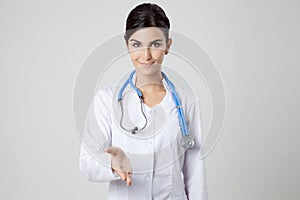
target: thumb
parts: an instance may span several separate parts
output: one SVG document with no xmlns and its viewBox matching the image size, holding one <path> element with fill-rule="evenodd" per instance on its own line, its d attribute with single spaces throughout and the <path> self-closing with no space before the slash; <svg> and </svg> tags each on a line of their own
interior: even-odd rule
<svg viewBox="0 0 300 200">
<path fill-rule="evenodd" d="M 114 147 L 108 147 L 105 149 L 105 153 L 106 152 L 113 155 L 117 155 L 118 149 Z"/>
</svg>

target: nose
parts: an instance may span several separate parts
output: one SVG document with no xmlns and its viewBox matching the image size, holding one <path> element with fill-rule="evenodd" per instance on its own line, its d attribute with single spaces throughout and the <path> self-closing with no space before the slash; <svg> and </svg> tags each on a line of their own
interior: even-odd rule
<svg viewBox="0 0 300 200">
<path fill-rule="evenodd" d="M 149 47 L 145 47 L 147 48 L 144 48 L 144 53 L 143 57 L 145 60 L 149 60 L 151 57 L 151 49 Z"/>
</svg>

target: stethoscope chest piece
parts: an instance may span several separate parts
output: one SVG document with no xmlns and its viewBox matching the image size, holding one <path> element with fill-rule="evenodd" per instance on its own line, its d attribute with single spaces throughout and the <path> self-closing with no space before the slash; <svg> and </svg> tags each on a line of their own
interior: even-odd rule
<svg viewBox="0 0 300 200">
<path fill-rule="evenodd" d="M 182 147 L 186 149 L 186 150 L 191 149 L 194 147 L 194 140 L 189 136 L 186 136 L 182 137 L 182 142 L 181 140 L 182 144 Z"/>
</svg>

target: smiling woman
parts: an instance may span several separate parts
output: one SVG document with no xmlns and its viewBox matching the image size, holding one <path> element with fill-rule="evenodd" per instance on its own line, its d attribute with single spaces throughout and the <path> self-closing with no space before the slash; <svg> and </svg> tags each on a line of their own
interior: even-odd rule
<svg viewBox="0 0 300 200">
<path fill-rule="evenodd" d="M 145 3 L 137 6 L 129 13 L 126 23 L 126 32 L 124 37 L 130 58 L 135 69 L 121 87 L 113 86 L 100 89 L 95 96 L 94 104 L 87 116 L 84 134 L 89 135 L 101 136 L 104 141 L 99 147 L 99 153 L 108 159 L 108 168 L 91 156 L 82 144 L 81 146 L 80 163 L 80 170 L 89 180 L 100 182 L 110 182 L 107 199 L 130 199 L 134 200 L 149 199 L 208 200 L 204 161 L 197 158 L 199 154 L 202 140 L 201 126 L 197 102 L 193 96 L 177 87 L 173 83 L 162 70 L 162 64 L 165 56 L 170 50 L 173 41 L 169 36 L 170 23 L 162 8 L 155 4 Z M 123 92 L 128 85 L 132 86 L 131 99 L 126 105 L 131 112 L 125 113 L 123 103 Z M 117 118 L 121 121 L 116 120 L 112 108 L 116 99 L 114 94 L 118 93 L 118 108 L 122 112 Z M 136 125 L 131 130 L 124 125 L 124 116 L 132 119 Z M 93 126 L 93 114 L 97 125 Z M 158 128 L 163 121 L 163 128 Z M 101 149 L 104 145 L 105 149 Z"/>
<path fill-rule="evenodd" d="M 135 85 L 142 91 L 144 99 L 144 103 L 151 107 L 157 104 L 162 100 L 166 93 L 162 83 L 161 66 L 164 56 L 168 52 L 171 45 L 171 39 L 168 39 L 168 43 L 166 43 L 165 35 L 163 33 L 160 28 L 154 27 L 149 27 L 138 30 L 132 34 L 127 45 L 128 51 L 130 55 L 132 62 L 136 69 L 136 80 Z"/>
</svg>

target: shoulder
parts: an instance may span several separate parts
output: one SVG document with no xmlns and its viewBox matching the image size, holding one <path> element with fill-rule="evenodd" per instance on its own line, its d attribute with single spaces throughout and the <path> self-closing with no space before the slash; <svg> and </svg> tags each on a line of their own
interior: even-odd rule
<svg viewBox="0 0 300 200">
<path fill-rule="evenodd" d="M 112 107 L 113 98 L 116 86 L 117 85 L 110 85 L 112 86 L 108 86 L 100 88 L 95 92 L 93 102 L 94 100 L 94 107 L 95 109 L 110 110 Z"/>
<path fill-rule="evenodd" d="M 100 99 L 108 100 L 113 98 L 114 93 L 116 88 L 116 84 L 113 85 L 104 87 L 103 87 L 99 89 L 95 92 L 95 98 L 99 100 Z"/>
</svg>

